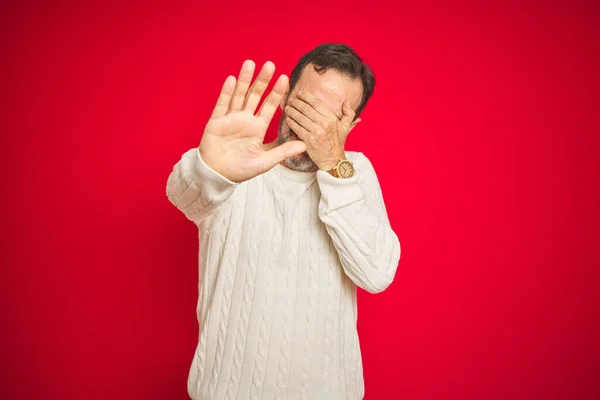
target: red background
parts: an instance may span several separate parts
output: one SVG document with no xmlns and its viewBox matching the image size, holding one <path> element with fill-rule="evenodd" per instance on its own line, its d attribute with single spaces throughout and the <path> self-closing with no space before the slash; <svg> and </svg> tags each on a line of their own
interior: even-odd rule
<svg viewBox="0 0 600 400">
<path fill-rule="evenodd" d="M 197 144 L 226 75 L 237 73 L 243 60 L 274 61 L 280 73 L 288 74 L 302 54 L 326 40 L 349 43 L 371 64 L 378 80 L 375 93 L 348 141 L 348 149 L 364 151 L 378 171 L 391 222 L 402 243 L 402 256 L 394 284 L 380 295 L 359 294 L 359 327 L 364 360 L 366 399 L 600 399 L 598 265 L 599 186 L 598 9 L 591 2 L 434 4 L 361 2 L 183 3 L 177 1 L 126 3 L 113 2 L 99 7 L 82 4 L 1 3 L 1 65 L 2 256 L 0 273 L 1 355 L 0 399 L 185 399 L 187 374 L 196 342 L 197 230 L 165 197 L 166 178 L 183 152 Z"/>
</svg>

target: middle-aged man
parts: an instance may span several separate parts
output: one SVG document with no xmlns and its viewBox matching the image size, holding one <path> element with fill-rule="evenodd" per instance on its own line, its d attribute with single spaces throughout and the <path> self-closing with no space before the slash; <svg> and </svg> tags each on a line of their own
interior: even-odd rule
<svg viewBox="0 0 600 400">
<path fill-rule="evenodd" d="M 400 256 L 399 240 L 390 226 L 376 173 L 364 153 L 345 151 L 346 136 L 360 121 L 359 115 L 373 92 L 375 80 L 371 70 L 350 47 L 342 44 L 323 44 L 305 54 L 292 72 L 289 84 L 286 75 L 281 75 L 258 111 L 257 107 L 274 73 L 274 63 L 265 63 L 251 87 L 255 64 L 251 61 L 244 62 L 238 78 L 228 76 L 197 148 L 187 151 L 175 165 L 167 181 L 167 197 L 199 230 L 199 296 L 196 310 L 201 333 L 188 376 L 188 394 L 193 399 L 264 399 L 355 400 L 364 398 L 362 361 L 357 330 L 357 285 L 373 294 L 382 291 L 393 281 Z M 283 108 L 277 141 L 263 145 L 265 133 L 278 106 Z"/>
</svg>

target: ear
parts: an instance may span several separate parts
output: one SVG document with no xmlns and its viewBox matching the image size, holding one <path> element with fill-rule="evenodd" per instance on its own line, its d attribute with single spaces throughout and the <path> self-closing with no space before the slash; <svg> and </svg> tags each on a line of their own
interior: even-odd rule
<svg viewBox="0 0 600 400">
<path fill-rule="evenodd" d="M 357 124 L 362 121 L 361 118 L 358 118 L 354 121 L 353 121 L 348 132 L 348 133 L 352 131 Z"/>
</svg>

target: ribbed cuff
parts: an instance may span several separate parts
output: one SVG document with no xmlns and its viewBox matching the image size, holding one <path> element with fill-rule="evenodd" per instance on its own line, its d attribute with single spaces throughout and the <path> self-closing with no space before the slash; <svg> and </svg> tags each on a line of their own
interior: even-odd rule
<svg viewBox="0 0 600 400">
<path fill-rule="evenodd" d="M 333 211 L 357 202 L 363 200 L 365 196 L 364 192 L 358 181 L 359 177 L 358 170 L 353 177 L 345 179 L 341 178 L 337 178 L 325 171 L 319 170 L 317 173 L 317 179 L 321 193 L 321 202 L 324 207 L 325 212 Z"/>
</svg>

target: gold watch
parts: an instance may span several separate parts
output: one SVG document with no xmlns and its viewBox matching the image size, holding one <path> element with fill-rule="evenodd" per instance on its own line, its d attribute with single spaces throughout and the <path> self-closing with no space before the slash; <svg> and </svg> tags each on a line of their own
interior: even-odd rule
<svg viewBox="0 0 600 400">
<path fill-rule="evenodd" d="M 345 179 L 350 178 L 355 175 L 355 170 L 352 161 L 345 159 L 340 159 L 333 169 L 327 171 L 332 175 L 337 178 L 341 178 Z"/>
</svg>

